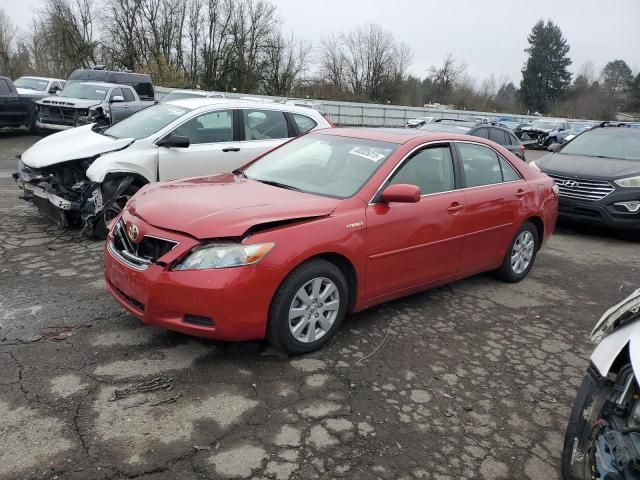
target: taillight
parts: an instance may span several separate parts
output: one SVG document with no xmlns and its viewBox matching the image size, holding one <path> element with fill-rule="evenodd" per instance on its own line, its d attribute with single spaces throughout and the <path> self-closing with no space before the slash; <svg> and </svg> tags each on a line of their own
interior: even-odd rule
<svg viewBox="0 0 640 480">
<path fill-rule="evenodd" d="M 335 128 L 335 126 L 331 120 L 330 120 L 326 114 L 322 114 L 322 115 L 332 128 Z"/>
<path fill-rule="evenodd" d="M 523 155 L 526 150 L 525 146 L 521 144 L 520 146 L 520 150 L 522 154 L 523 152 Z"/>
</svg>

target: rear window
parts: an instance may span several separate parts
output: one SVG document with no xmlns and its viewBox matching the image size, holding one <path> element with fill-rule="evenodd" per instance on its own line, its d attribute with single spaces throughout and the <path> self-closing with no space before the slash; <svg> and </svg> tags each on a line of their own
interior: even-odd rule
<svg viewBox="0 0 640 480">
<path fill-rule="evenodd" d="M 311 130 L 317 126 L 317 123 L 312 119 L 304 115 L 298 114 L 293 114 L 293 118 L 296 125 L 300 133 L 305 133 Z"/>
</svg>

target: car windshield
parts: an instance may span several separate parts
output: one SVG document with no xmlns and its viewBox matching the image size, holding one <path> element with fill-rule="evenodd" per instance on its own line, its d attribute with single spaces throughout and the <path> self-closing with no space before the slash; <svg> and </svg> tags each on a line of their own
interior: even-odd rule
<svg viewBox="0 0 640 480">
<path fill-rule="evenodd" d="M 45 91 L 47 86 L 49 82 L 46 80 L 37 79 L 33 78 L 27 78 L 23 77 L 18 79 L 14 82 L 15 87 L 28 89 L 38 91 Z"/>
<path fill-rule="evenodd" d="M 475 124 L 455 123 L 446 123 L 438 122 L 436 123 L 430 123 L 420 128 L 424 130 L 436 132 L 441 132 L 462 134 L 466 134 Z"/>
<path fill-rule="evenodd" d="M 622 127 L 612 128 L 598 128 L 586 131 L 576 137 L 558 152 L 563 155 L 579 155 L 610 158 L 628 160 L 640 160 L 640 131 Z"/>
<path fill-rule="evenodd" d="M 265 183 L 324 196 L 346 198 L 355 194 L 398 147 L 397 144 L 378 141 L 329 135 L 314 134 L 304 136 L 290 142 L 266 155 L 245 169 L 244 173 L 248 178 Z"/>
<path fill-rule="evenodd" d="M 59 96 L 63 97 L 93 100 L 103 100 L 108 93 L 109 87 L 107 87 L 82 83 L 75 83 L 73 84 L 69 84 L 60 92 Z"/>
<path fill-rule="evenodd" d="M 133 138 L 137 140 L 148 137 L 156 133 L 166 126 L 187 113 L 191 109 L 168 104 L 161 104 L 146 108 L 136 113 L 114 125 L 103 132 L 105 135 L 117 138 Z"/>
<path fill-rule="evenodd" d="M 174 91 L 169 93 L 164 97 L 162 98 L 162 102 L 166 102 L 170 101 L 191 98 L 198 98 L 207 96 L 205 92 L 178 92 Z"/>
<path fill-rule="evenodd" d="M 543 121 L 537 120 L 532 122 L 532 127 L 538 129 L 551 130 L 555 130 L 558 126 L 558 122 L 548 121 Z"/>
</svg>

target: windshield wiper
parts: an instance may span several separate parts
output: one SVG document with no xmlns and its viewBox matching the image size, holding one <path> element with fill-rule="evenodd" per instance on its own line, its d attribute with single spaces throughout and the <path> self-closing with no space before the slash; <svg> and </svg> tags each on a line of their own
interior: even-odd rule
<svg viewBox="0 0 640 480">
<path fill-rule="evenodd" d="M 302 191 L 301 189 L 293 186 L 275 181 L 259 179 L 254 178 L 252 179 L 262 183 L 281 188 L 297 191 Z"/>
<path fill-rule="evenodd" d="M 244 178 L 248 178 L 247 177 L 243 170 L 237 169 L 231 172 L 236 176 L 240 176 Z"/>
</svg>

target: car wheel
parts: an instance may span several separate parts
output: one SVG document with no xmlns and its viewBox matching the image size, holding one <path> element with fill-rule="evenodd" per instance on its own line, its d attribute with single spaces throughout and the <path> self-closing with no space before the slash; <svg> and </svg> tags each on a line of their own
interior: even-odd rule
<svg viewBox="0 0 640 480">
<path fill-rule="evenodd" d="M 120 214 L 128 201 L 140 188 L 139 186 L 133 184 L 128 186 L 122 194 L 108 203 L 102 211 L 97 215 L 97 219 L 94 227 L 93 236 L 95 239 L 102 240 L 106 239 L 108 231 L 107 230 L 107 225 L 116 217 Z"/>
<path fill-rule="evenodd" d="M 344 275 L 338 267 L 328 261 L 317 259 L 305 263 L 296 268 L 281 284 L 272 302 L 269 318 L 268 339 L 274 346 L 291 354 L 297 355 L 312 352 L 328 342 L 340 326 L 347 312 L 349 293 L 348 285 Z"/>
<path fill-rule="evenodd" d="M 514 237 L 505 255 L 502 266 L 497 272 L 498 277 L 508 282 L 515 283 L 520 281 L 526 277 L 533 266 L 538 248 L 538 232 L 534 224 L 528 221 L 523 224 Z"/>
</svg>

